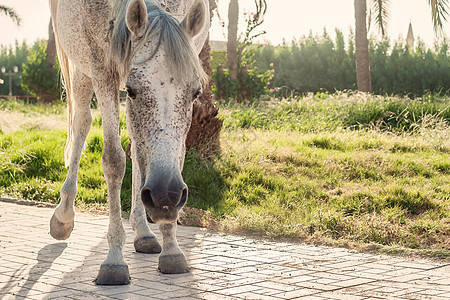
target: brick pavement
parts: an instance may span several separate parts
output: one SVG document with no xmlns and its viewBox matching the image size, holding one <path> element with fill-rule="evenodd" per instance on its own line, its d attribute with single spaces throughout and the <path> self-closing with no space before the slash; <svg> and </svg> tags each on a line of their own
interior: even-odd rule
<svg viewBox="0 0 450 300">
<path fill-rule="evenodd" d="M 343 249 L 296 244 L 261 241 L 245 237 L 219 234 L 198 228 L 178 226 L 178 240 L 192 267 L 191 273 L 176 275 L 164 275 L 157 271 L 158 256 L 136 253 L 133 247 L 133 234 L 128 220 L 124 220 L 127 237 L 124 254 L 129 265 L 132 281 L 130 285 L 108 287 L 95 285 L 93 281 L 96 276 L 101 262 L 105 259 L 107 252 L 106 234 L 108 217 L 77 212 L 74 231 L 68 240 L 62 242 L 52 239 L 49 234 L 48 224 L 53 209 L 0 202 L 0 299 L 216 299 L 434 299 L 450 299 L 450 263 L 446 261 L 417 260 L 356 252 Z M 156 225 L 151 227 L 160 238 Z"/>
</svg>

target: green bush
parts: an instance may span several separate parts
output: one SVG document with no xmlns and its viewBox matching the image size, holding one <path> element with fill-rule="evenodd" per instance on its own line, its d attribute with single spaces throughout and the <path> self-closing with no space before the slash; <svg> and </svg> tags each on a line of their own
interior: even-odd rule
<svg viewBox="0 0 450 300">
<path fill-rule="evenodd" d="M 227 61 L 226 51 L 214 50 L 216 51 L 211 51 L 210 65 L 213 70 L 225 65 Z"/>
<path fill-rule="evenodd" d="M 224 128 L 231 130 L 239 130 L 239 128 L 248 128 L 270 130 L 292 130 L 304 132 L 315 132 L 335 130 L 339 128 L 356 129 L 378 128 L 385 131 L 394 132 L 415 132 L 423 126 L 434 126 L 432 122 L 441 122 L 445 124 L 450 124 L 449 98 L 436 99 L 431 101 L 418 98 L 414 99 L 395 97 L 384 97 L 358 93 L 354 94 L 350 92 L 344 93 L 331 94 L 321 93 L 311 96 L 279 101 L 273 99 L 269 102 L 255 103 L 251 105 L 243 104 L 236 105 L 228 104 L 222 108 L 228 112 L 222 115 Z M 327 148 L 325 144 L 313 142 L 317 147 Z"/>
<path fill-rule="evenodd" d="M 21 80 L 20 78 L 23 71 L 22 66 L 27 60 L 28 55 L 30 50 L 27 44 L 24 41 L 21 45 L 16 41 L 14 49 L 13 47 L 8 48 L 4 46 L 0 46 L 0 67 L 5 67 L 6 71 L 9 72 L 16 66 L 18 67 L 18 74 L 12 77 L 12 91 L 13 95 L 24 95 L 29 94 L 21 88 Z M 4 84 L 0 84 L 0 95 L 8 95 L 9 91 L 9 77 L 4 75 L 0 71 L 0 79 L 4 79 Z"/>
<path fill-rule="evenodd" d="M 271 81 L 274 77 L 274 68 L 263 71 L 253 65 L 256 63 L 254 57 L 258 47 L 241 45 L 238 51 L 238 78 L 236 82 L 231 80 L 229 67 L 228 69 L 222 64 L 215 68 L 212 73 L 212 79 L 214 82 L 213 91 L 217 99 L 229 99 L 231 98 L 239 100 L 247 99 L 259 99 L 261 96 L 269 94 L 274 91 L 271 87 L 272 85 Z M 214 63 L 217 63 L 218 59 L 214 59 Z M 273 64 L 269 64 L 269 67 L 273 67 Z"/>
<path fill-rule="evenodd" d="M 423 43 L 419 43 L 413 52 L 405 43 L 396 42 L 392 48 L 388 40 L 384 40 L 377 43 L 371 41 L 370 53 L 371 61 L 372 87 L 373 92 L 379 94 L 391 94 L 421 96 L 426 93 L 450 93 L 450 71 L 449 44 L 445 42 L 439 45 L 436 45 L 434 51 L 427 49 Z"/>
<path fill-rule="evenodd" d="M 293 41 L 290 46 L 284 44 L 278 47 L 268 45 L 255 49 L 254 53 L 255 67 L 261 70 L 269 70 L 273 69 L 276 75 L 272 83 L 279 95 L 286 96 L 290 96 L 292 91 L 296 93 L 318 92 L 324 90 L 331 92 L 337 90 L 356 89 L 356 82 L 354 50 L 352 41 L 346 48 L 343 35 L 340 31 L 336 31 L 336 42 L 332 41 L 328 34 L 325 31 L 322 36 L 313 36 L 312 34 L 297 41 Z"/>
<path fill-rule="evenodd" d="M 38 41 L 33 46 L 27 59 L 27 63 L 23 65 L 23 73 L 21 77 L 22 81 L 22 86 L 24 90 L 38 97 L 41 102 L 50 102 L 59 97 L 59 64 L 57 64 L 53 67 L 48 65 L 47 58 L 47 43 L 43 41 Z"/>
<path fill-rule="evenodd" d="M 236 96 L 240 99 L 259 99 L 260 97 L 273 91 L 270 87 L 271 82 L 270 81 L 273 77 L 273 71 L 271 70 L 261 73 L 255 68 L 241 68 L 238 72 L 238 82 L 233 82 L 230 77 L 230 70 L 221 66 L 214 70 L 212 74 L 212 79 L 214 82 L 213 91 L 217 99 L 223 99 L 236 98 Z"/>
<path fill-rule="evenodd" d="M 255 30 L 263 23 L 266 8 L 264 0 L 264 5 L 256 3 L 256 13 L 244 14 L 247 27 L 245 31 L 237 41 L 237 78 L 232 79 L 230 72 L 225 66 L 224 57 L 220 57 L 222 64 L 218 63 L 219 59 L 218 54 L 214 60 L 215 68 L 213 68 L 212 79 L 215 83 L 213 88 L 216 98 L 223 99 L 233 98 L 238 102 L 245 100 L 250 100 L 259 99 L 261 96 L 266 95 L 273 91 L 271 88 L 271 81 L 274 76 L 274 69 L 260 70 L 254 66 L 255 62 L 255 51 L 260 47 L 253 44 L 254 39 L 264 34 L 265 31 L 256 32 Z"/>
<path fill-rule="evenodd" d="M 284 44 L 276 47 L 270 45 L 254 49 L 254 67 L 261 71 L 275 69 L 276 76 L 272 83 L 279 96 L 289 96 L 293 93 L 304 94 L 310 92 L 316 93 L 324 90 L 330 92 L 356 89 L 355 57 L 354 36 L 350 36 L 346 44 L 342 32 L 336 29 L 336 38 L 333 42 L 325 30 L 322 36 L 309 35 L 291 43 L 291 45 Z M 426 49 L 423 43 L 419 43 L 414 50 L 408 48 L 402 40 L 393 44 L 387 39 L 379 41 L 370 40 L 370 63 L 372 82 L 372 92 L 378 94 L 408 95 L 412 97 L 420 97 L 426 93 L 437 94 L 450 94 L 450 73 L 449 42 L 445 41 L 431 49 Z M 275 64 L 272 69 L 271 63 Z"/>
</svg>

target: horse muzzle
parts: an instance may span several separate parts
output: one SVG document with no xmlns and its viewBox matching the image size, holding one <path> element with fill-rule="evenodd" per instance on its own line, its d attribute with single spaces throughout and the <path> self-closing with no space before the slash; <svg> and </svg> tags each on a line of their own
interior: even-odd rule
<svg viewBox="0 0 450 300">
<path fill-rule="evenodd" d="M 186 203 L 188 195 L 188 189 L 185 183 L 181 181 L 182 182 L 172 182 L 168 185 L 161 182 L 157 184 L 146 184 L 141 191 L 141 198 L 148 214 L 154 223 L 174 223 L 178 218 L 178 214 L 181 209 Z"/>
</svg>

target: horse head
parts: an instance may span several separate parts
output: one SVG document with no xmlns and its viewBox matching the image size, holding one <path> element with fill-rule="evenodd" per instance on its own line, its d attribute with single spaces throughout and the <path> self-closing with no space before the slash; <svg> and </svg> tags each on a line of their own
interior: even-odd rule
<svg viewBox="0 0 450 300">
<path fill-rule="evenodd" d="M 132 154 L 133 164 L 137 164 L 140 175 L 141 198 L 147 212 L 155 223 L 173 223 L 178 217 L 178 213 L 187 201 L 188 189 L 181 175 L 184 162 L 186 137 L 191 125 L 193 103 L 201 93 L 202 83 L 206 78 L 193 45 L 193 38 L 205 29 L 206 9 L 203 0 L 196 0 L 181 23 L 155 3 L 146 4 L 144 0 L 131 0 L 126 9 L 124 20 L 130 36 L 130 58 L 126 80 L 127 102 L 127 126 L 132 144 Z"/>
</svg>

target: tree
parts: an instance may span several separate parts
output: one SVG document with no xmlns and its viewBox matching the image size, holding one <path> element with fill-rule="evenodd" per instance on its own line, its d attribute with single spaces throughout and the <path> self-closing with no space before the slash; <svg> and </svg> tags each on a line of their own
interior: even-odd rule
<svg viewBox="0 0 450 300">
<path fill-rule="evenodd" d="M 0 12 L 2 12 L 6 15 L 10 17 L 19 27 L 21 23 L 21 19 L 19 16 L 15 11 L 14 9 L 3 5 L 0 5 Z"/>
<path fill-rule="evenodd" d="M 47 41 L 47 61 L 49 69 L 54 67 L 56 63 L 56 55 L 57 57 L 56 50 L 55 36 L 54 34 L 52 22 L 51 17 L 50 20 L 48 28 L 49 39 Z"/>
<path fill-rule="evenodd" d="M 356 58 L 356 64 L 357 86 L 359 91 L 366 92 L 370 92 L 371 90 L 370 60 L 369 59 L 369 47 L 368 43 L 366 22 L 367 18 L 366 13 L 366 0 L 355 0 L 355 19 L 356 23 L 355 30 Z"/>
<path fill-rule="evenodd" d="M 369 49 L 367 39 L 367 4 L 366 0 L 355 0 L 355 7 L 356 45 L 356 69 L 358 90 L 368 92 L 370 92 L 370 88 Z M 430 7 L 434 30 L 436 34 L 441 34 L 443 30 L 443 21 L 446 21 L 449 7 L 448 0 L 426 0 Z M 389 14 L 388 6 L 389 0 L 371 0 L 372 5 L 372 9 L 374 12 L 375 20 L 383 36 L 384 37 Z"/>
<path fill-rule="evenodd" d="M 246 47 L 250 45 L 253 39 L 260 35 L 265 33 L 253 34 L 252 31 L 263 23 L 263 18 L 266 12 L 267 8 L 266 0 L 254 0 L 256 8 L 256 12 L 251 14 L 247 20 L 247 28 L 243 38 L 244 39 L 239 41 L 237 31 L 238 33 L 239 7 L 238 0 L 230 0 L 228 15 L 229 22 L 228 27 L 227 54 L 227 62 L 226 66 L 230 69 L 230 77 L 231 81 L 235 86 L 235 90 L 237 91 L 241 90 L 241 83 L 239 79 L 239 72 L 243 51 Z M 240 101 L 239 93 L 236 93 L 236 102 Z"/>
<path fill-rule="evenodd" d="M 238 40 L 237 33 L 238 29 L 239 11 L 239 7 L 238 0 L 230 0 L 229 8 L 228 13 L 228 21 L 229 19 L 228 28 L 227 53 L 227 65 L 230 69 L 230 78 L 234 81 L 236 81 L 238 77 L 238 57 L 237 48 Z"/>
<path fill-rule="evenodd" d="M 23 73 L 21 77 L 22 81 L 22 88 L 33 95 L 37 96 L 39 103 L 49 103 L 58 98 L 59 94 L 58 68 L 58 64 L 50 69 L 49 68 L 47 60 L 47 43 L 44 41 L 37 41 L 31 50 L 27 59 L 27 63 L 23 65 Z"/>
<path fill-rule="evenodd" d="M 218 111 L 212 91 L 211 86 L 211 80 L 203 86 L 203 92 L 200 98 L 194 103 L 193 112 L 192 123 L 186 139 L 186 149 L 194 149 L 201 157 L 210 157 L 220 149 L 220 133 L 223 121 L 217 117 Z M 199 56 L 204 70 L 208 76 L 208 78 L 211 78 L 212 69 L 210 65 L 211 49 L 208 37 Z M 215 0 L 209 0 L 211 17 L 212 19 L 213 10 L 217 8 Z"/>
<path fill-rule="evenodd" d="M 449 6 L 448 4 L 448 0 L 427 0 L 428 4 L 430 5 L 431 11 L 434 30 L 437 33 L 443 34 L 443 21 L 447 20 Z"/>
<path fill-rule="evenodd" d="M 22 66 L 27 62 L 27 58 L 29 55 L 30 50 L 28 45 L 24 41 L 20 44 L 16 41 L 14 46 L 7 47 L 2 45 L 0 47 L 0 66 L 5 68 L 8 72 L 14 69 L 16 65 L 18 68 L 18 74 L 12 77 L 12 91 L 13 95 L 23 95 L 28 94 L 21 88 L 21 81 L 20 77 L 23 71 Z M 9 84 L 2 84 L 0 87 L 0 95 L 7 95 L 9 91 Z M 0 73 L 0 79 L 8 80 L 10 79 L 1 72 Z"/>
</svg>

